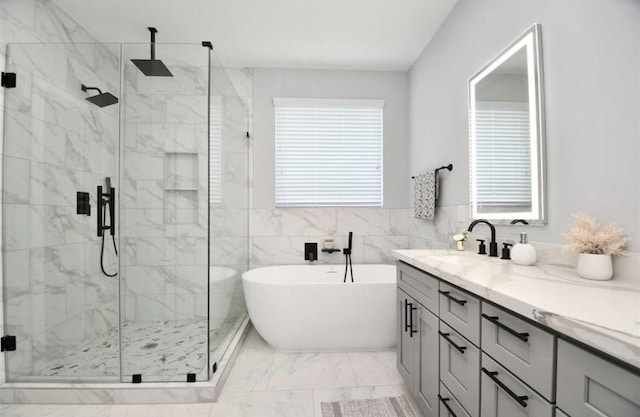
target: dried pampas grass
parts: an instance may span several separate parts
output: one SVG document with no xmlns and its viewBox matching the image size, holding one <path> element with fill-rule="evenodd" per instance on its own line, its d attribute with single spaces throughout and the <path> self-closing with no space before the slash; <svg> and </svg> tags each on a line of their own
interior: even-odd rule
<svg viewBox="0 0 640 417">
<path fill-rule="evenodd" d="M 621 256 L 625 255 L 625 247 L 630 238 L 615 224 L 611 224 L 604 226 L 597 224 L 595 219 L 583 213 L 574 214 L 574 223 L 572 229 L 564 235 L 568 242 L 568 249 L 574 252 L 592 254 L 606 254 L 614 256 Z"/>
</svg>

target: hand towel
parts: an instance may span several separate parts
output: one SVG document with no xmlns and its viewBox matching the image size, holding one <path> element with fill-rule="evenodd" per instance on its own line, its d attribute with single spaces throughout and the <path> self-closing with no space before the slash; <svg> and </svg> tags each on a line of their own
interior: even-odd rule
<svg viewBox="0 0 640 417">
<path fill-rule="evenodd" d="M 438 172 L 434 170 L 430 171 L 424 172 L 414 177 L 414 214 L 415 218 L 429 220 L 434 220 L 435 216 L 436 201 L 439 193 L 439 183 Z"/>
</svg>

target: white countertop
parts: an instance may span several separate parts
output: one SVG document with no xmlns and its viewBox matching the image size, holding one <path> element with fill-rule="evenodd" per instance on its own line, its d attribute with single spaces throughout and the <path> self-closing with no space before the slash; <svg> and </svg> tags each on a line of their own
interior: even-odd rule
<svg viewBox="0 0 640 417">
<path fill-rule="evenodd" d="M 486 299 L 623 361 L 640 369 L 640 285 L 626 282 L 606 281 L 591 281 L 579 278 L 574 268 L 559 265 L 537 264 L 530 266 L 517 265 L 510 261 L 475 254 L 468 251 L 442 250 L 426 250 L 393 250 L 394 257 Z"/>
</svg>

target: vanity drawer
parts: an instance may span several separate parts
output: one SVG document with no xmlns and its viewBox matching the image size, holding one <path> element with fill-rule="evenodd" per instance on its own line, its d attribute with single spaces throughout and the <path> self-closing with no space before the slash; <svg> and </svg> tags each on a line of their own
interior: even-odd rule
<svg viewBox="0 0 640 417">
<path fill-rule="evenodd" d="M 464 409 L 456 399 L 442 383 L 440 383 L 439 406 L 439 416 L 444 417 L 470 417 L 468 413 Z"/>
<path fill-rule="evenodd" d="M 438 279 L 427 273 L 401 262 L 397 262 L 397 285 L 419 303 L 431 311 L 437 316 L 438 314 Z"/>
<path fill-rule="evenodd" d="M 480 357 L 480 350 L 441 320 L 440 323 L 440 380 L 453 395 L 471 417 L 477 417 L 479 413 Z"/>
<path fill-rule="evenodd" d="M 482 306 L 482 350 L 516 375 L 548 400 L 553 402 L 554 398 L 553 374 L 554 368 L 555 337 L 550 333 L 506 311 L 484 302 Z"/>
<path fill-rule="evenodd" d="M 443 282 L 440 282 L 440 319 L 444 321 L 477 346 L 480 346 L 480 300 L 472 295 Z"/>
<path fill-rule="evenodd" d="M 482 394 L 481 407 L 481 417 L 553 417 L 553 406 L 542 397 L 488 356 L 483 353 L 482 358 L 481 390 Z"/>
<path fill-rule="evenodd" d="M 631 372 L 587 351 L 570 344 L 561 339 L 558 343 L 557 396 L 557 405 L 568 414 L 575 417 L 640 417 L 640 375 Z"/>
</svg>

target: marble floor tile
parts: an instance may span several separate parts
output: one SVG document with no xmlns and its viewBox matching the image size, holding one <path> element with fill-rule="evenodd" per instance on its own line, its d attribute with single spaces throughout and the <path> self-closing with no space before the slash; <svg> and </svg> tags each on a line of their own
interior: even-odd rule
<svg viewBox="0 0 640 417">
<path fill-rule="evenodd" d="M 273 363 L 275 352 L 267 349 L 245 349 L 240 352 L 226 381 L 223 388 L 223 392 L 237 392 L 260 391 L 266 391 Z"/>
<path fill-rule="evenodd" d="M 357 385 L 348 357 L 346 353 L 295 353 L 275 352 L 267 389 L 271 391 L 275 390 L 324 388 L 333 387 L 349 387 Z"/>
<path fill-rule="evenodd" d="M 16 405 L 0 406 L 0 416 L 19 417 L 65 417 L 70 416 L 89 417 L 247 417 L 321 417 L 321 403 L 341 400 L 378 398 L 388 396 L 406 395 L 414 410 L 418 410 L 396 370 L 395 351 L 332 353 L 290 353 L 277 351 L 267 344 L 255 330 L 251 329 L 244 341 L 234 365 L 216 403 L 181 404 L 127 405 Z"/>
<path fill-rule="evenodd" d="M 313 404 L 313 395 L 311 390 L 303 391 L 283 391 L 263 392 L 241 393 L 222 393 L 218 402 L 213 405 L 212 412 L 209 417 L 314 417 Z"/>
<path fill-rule="evenodd" d="M 5 406 L 0 406 L 0 416 L 5 417 L 126 417 L 129 406 L 123 405 L 29 405 L 9 405 Z"/>
<path fill-rule="evenodd" d="M 131 405 L 128 407 L 127 414 L 123 417 L 206 417 L 210 417 L 213 405 L 214 404 L 208 403 L 206 404 L 165 404 L 143 405 Z"/>
<path fill-rule="evenodd" d="M 275 349 L 268 344 L 259 334 L 254 327 L 251 327 L 243 344 L 240 350 L 250 349 L 257 350 L 255 349 L 267 350 L 271 352 L 275 352 Z"/>
<path fill-rule="evenodd" d="M 396 355 L 395 351 L 381 351 L 379 352 L 366 352 L 348 353 L 348 357 L 358 386 L 398 385 L 403 382 L 401 377 L 396 368 Z"/>
</svg>

